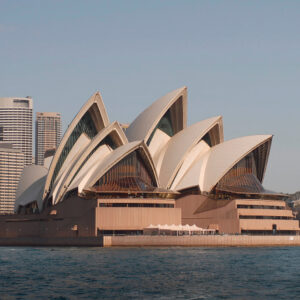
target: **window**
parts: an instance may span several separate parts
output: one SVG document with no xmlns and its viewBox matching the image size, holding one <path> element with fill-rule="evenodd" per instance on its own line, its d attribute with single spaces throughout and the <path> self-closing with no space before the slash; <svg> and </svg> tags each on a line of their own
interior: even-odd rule
<svg viewBox="0 0 300 300">
<path fill-rule="evenodd" d="M 95 187 L 97 191 L 148 191 L 146 190 L 152 191 L 156 186 L 153 176 L 147 167 L 138 151 L 134 151 L 114 166 L 103 176 L 96 182 Z"/>
<path fill-rule="evenodd" d="M 14 102 L 14 106 L 17 107 L 29 107 L 29 101 L 27 100 L 18 99 L 14 99 L 13 102 Z"/>
<path fill-rule="evenodd" d="M 264 192 L 264 189 L 257 177 L 257 170 L 253 152 L 252 152 L 241 160 L 233 167 L 227 172 L 225 176 L 221 179 L 217 185 L 216 189 L 218 190 L 245 193 L 259 193 Z"/>
<path fill-rule="evenodd" d="M 169 136 L 171 137 L 174 135 L 174 131 L 173 128 L 170 114 L 170 110 L 168 110 L 161 119 L 151 134 L 147 142 L 148 147 L 149 146 L 154 135 L 156 130 L 159 129 L 161 130 Z"/>
</svg>

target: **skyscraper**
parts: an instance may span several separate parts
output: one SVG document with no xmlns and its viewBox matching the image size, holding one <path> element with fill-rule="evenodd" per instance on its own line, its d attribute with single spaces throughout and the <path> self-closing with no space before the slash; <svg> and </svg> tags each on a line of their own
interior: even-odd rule
<svg viewBox="0 0 300 300">
<path fill-rule="evenodd" d="M 13 148 L 19 150 L 24 153 L 25 165 L 29 165 L 32 164 L 32 122 L 33 106 L 33 102 L 31 97 L 21 98 L 8 97 L 6 98 L 0 98 L 0 142 L 8 143 L 12 144 Z"/>
<path fill-rule="evenodd" d="M 16 191 L 18 186 L 19 180 L 24 167 L 24 153 L 17 149 L 13 149 L 11 144 L 0 143 L 0 214 L 13 213 L 14 209 L 16 195 Z"/>
<path fill-rule="evenodd" d="M 52 156 L 58 146 L 61 138 L 61 117 L 59 113 L 53 112 L 36 112 L 36 140 L 35 163 L 38 165 L 44 165 L 44 159 L 48 156 L 49 152 Z"/>
</svg>

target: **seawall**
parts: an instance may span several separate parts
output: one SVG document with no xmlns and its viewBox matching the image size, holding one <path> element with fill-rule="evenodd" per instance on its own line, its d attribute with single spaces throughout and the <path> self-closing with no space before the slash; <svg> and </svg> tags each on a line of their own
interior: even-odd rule
<svg viewBox="0 0 300 300">
<path fill-rule="evenodd" d="M 88 247 L 148 247 L 146 246 L 155 247 L 186 246 L 187 247 L 204 247 L 208 246 L 213 247 L 245 247 L 268 246 L 300 246 L 300 236 L 262 236 L 232 235 L 190 236 L 144 236 L 114 236 L 92 237 L 65 237 L 67 238 L 58 237 L 45 238 L 35 237 L 0 238 L 0 246 L 31 246 L 35 247 L 44 246 L 60 246 L 67 247 L 72 246 L 81 247 L 79 246 Z"/>
<path fill-rule="evenodd" d="M 31 246 L 35 247 L 46 246 L 58 246 L 69 247 L 73 246 L 80 247 L 80 246 L 85 247 L 103 247 L 103 237 L 49 237 L 45 238 L 37 237 L 18 237 L 16 238 L 0 238 L 0 246 Z"/>
<path fill-rule="evenodd" d="M 228 235 L 192 236 L 139 236 L 103 236 L 103 247 L 131 247 L 154 246 L 158 247 L 167 246 L 180 246 L 195 247 L 208 246 L 219 247 L 242 246 L 246 247 L 265 246 L 300 246 L 300 236 L 266 236 Z"/>
</svg>

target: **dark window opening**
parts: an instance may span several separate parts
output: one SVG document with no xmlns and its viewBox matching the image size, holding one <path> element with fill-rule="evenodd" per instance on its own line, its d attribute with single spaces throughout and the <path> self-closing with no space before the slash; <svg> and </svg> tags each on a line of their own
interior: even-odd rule
<svg viewBox="0 0 300 300">
<path fill-rule="evenodd" d="M 99 228 L 97 233 L 98 237 L 100 235 L 142 235 L 143 233 L 143 231 L 141 230 L 99 230 Z"/>
<path fill-rule="evenodd" d="M 241 230 L 241 234 L 256 235 L 274 235 L 273 230 Z M 277 230 L 276 233 L 276 235 L 297 235 L 298 233 L 297 231 L 291 230 Z"/>
<path fill-rule="evenodd" d="M 254 156 L 252 152 L 241 160 L 233 167 L 229 170 L 226 174 L 219 182 L 216 187 L 216 190 L 223 191 L 241 193 L 262 193 L 265 191 L 263 187 L 257 177 L 257 171 Z"/>
<path fill-rule="evenodd" d="M 36 201 L 35 201 L 31 203 L 26 205 L 27 206 L 20 206 L 18 209 L 18 214 L 24 214 L 28 215 L 29 214 L 38 214 L 39 212 L 38 206 Z"/>
<path fill-rule="evenodd" d="M 169 136 L 172 137 L 174 134 L 173 125 L 171 119 L 170 110 L 168 110 L 161 119 L 153 131 L 149 138 L 147 142 L 148 147 L 149 146 L 154 135 L 157 129 L 159 129 L 161 130 Z"/>
<path fill-rule="evenodd" d="M 103 176 L 98 180 L 94 186 L 95 190 L 103 192 L 108 191 L 152 191 L 156 186 L 153 176 L 145 164 L 141 156 L 138 151 L 134 151 L 114 166 Z"/>
<path fill-rule="evenodd" d="M 174 208 L 174 204 L 169 204 L 151 203 L 99 203 L 99 207 L 144 207 L 151 208 L 149 207 L 162 208 Z"/>
<path fill-rule="evenodd" d="M 286 208 L 283 206 L 278 206 L 262 205 L 251 205 L 243 204 L 239 204 L 238 203 L 237 208 L 246 209 L 272 209 L 283 210 Z"/>
<path fill-rule="evenodd" d="M 239 219 L 266 219 L 283 220 L 294 220 L 294 218 L 293 217 L 283 216 L 249 216 L 241 215 L 240 214 Z"/>
<path fill-rule="evenodd" d="M 212 147 L 212 145 L 211 138 L 209 133 L 208 131 L 202 139 L 211 147 Z"/>
</svg>

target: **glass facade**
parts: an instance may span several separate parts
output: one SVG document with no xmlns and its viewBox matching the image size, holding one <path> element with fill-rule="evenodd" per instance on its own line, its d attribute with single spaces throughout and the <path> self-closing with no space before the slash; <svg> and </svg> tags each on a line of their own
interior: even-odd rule
<svg viewBox="0 0 300 300">
<path fill-rule="evenodd" d="M 220 129 L 219 124 L 217 124 L 207 132 L 202 139 L 203 140 L 211 147 L 212 147 L 220 143 Z"/>
<path fill-rule="evenodd" d="M 209 132 L 207 133 L 206 133 L 204 137 L 201 139 L 204 140 L 211 148 L 212 146 L 212 144 Z"/>
<path fill-rule="evenodd" d="M 152 191 L 156 186 L 155 180 L 152 175 L 149 171 L 142 158 L 138 151 L 134 151 L 114 166 L 103 176 L 95 183 L 94 188 L 98 191 L 108 192 L 111 191 Z"/>
<path fill-rule="evenodd" d="M 257 169 L 255 160 L 253 152 L 252 152 L 240 161 L 232 168 L 228 171 L 226 175 L 221 179 L 217 185 L 216 189 L 218 190 L 241 193 L 259 193 L 264 192 L 264 189 L 257 177 Z"/>
<path fill-rule="evenodd" d="M 268 152 L 270 148 L 270 143 L 271 143 L 270 141 L 263 144 L 254 150 L 253 153 L 254 158 L 257 164 L 257 179 L 258 177 L 259 181 L 262 181 L 263 179 L 265 168 L 259 166 L 264 166 L 268 156 Z"/>
<path fill-rule="evenodd" d="M 168 110 L 161 119 L 151 134 L 147 142 L 148 147 L 149 146 L 154 135 L 157 129 L 159 129 L 161 130 L 169 136 L 172 137 L 174 134 L 173 125 L 171 119 L 170 110 Z"/>
</svg>

